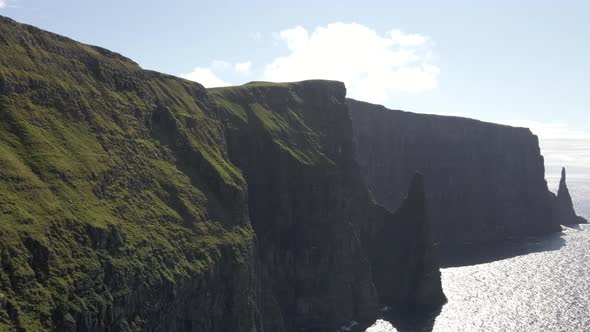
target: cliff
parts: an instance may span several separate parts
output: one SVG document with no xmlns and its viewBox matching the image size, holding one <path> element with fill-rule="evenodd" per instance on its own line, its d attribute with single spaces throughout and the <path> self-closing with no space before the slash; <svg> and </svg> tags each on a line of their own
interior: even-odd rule
<svg viewBox="0 0 590 332">
<path fill-rule="evenodd" d="M 364 184 L 353 155 L 352 130 L 341 82 L 314 81 L 288 84 L 259 83 L 208 91 L 199 84 L 139 68 L 134 62 L 108 50 L 84 44 L 0 17 L 0 240 L 0 330 L 125 331 L 331 331 L 344 320 L 374 320 L 380 303 L 420 308 L 440 305 L 444 299 L 423 212 L 419 205 L 396 217 L 373 202 Z M 374 270 L 394 271 L 412 285 L 375 283 Z M 385 260 L 378 251 L 369 251 L 369 246 L 388 246 Z M 377 238 L 386 228 L 392 237 Z"/>
<path fill-rule="evenodd" d="M 566 169 L 562 167 L 561 177 L 560 181 L 557 195 L 551 194 L 551 196 L 554 202 L 554 218 L 564 225 L 568 225 L 586 223 L 588 222 L 582 217 L 576 215 L 571 197 L 566 182 Z"/>
<path fill-rule="evenodd" d="M 263 324 L 256 302 L 260 303 L 255 254 L 255 237 L 247 211 L 247 185 L 240 171 L 228 161 L 222 124 L 205 89 L 200 85 L 162 74 L 143 70 L 135 63 L 113 52 L 87 45 L 0 17 L 0 197 L 0 330 L 122 331 L 137 330 L 183 331 L 252 331 Z"/>
<path fill-rule="evenodd" d="M 419 171 L 424 174 L 427 202 L 434 240 L 444 245 L 494 241 L 507 238 L 541 234 L 560 230 L 559 222 L 552 217 L 552 206 L 544 174 L 544 165 L 537 138 L 528 129 L 505 126 L 463 118 L 421 114 L 390 110 L 380 106 L 348 99 L 356 143 L 356 155 L 366 182 L 377 202 L 394 212 L 400 205 L 404 196 L 400 189 L 407 187 L 413 173 Z"/>
<path fill-rule="evenodd" d="M 308 81 L 289 84 L 252 83 L 239 87 L 212 89 L 211 94 L 226 114 L 229 159 L 243 171 L 249 190 L 250 218 L 259 242 L 262 282 L 265 286 L 263 315 L 272 315 L 278 307 L 283 324 L 297 330 L 308 328 L 323 330 L 342 322 L 342 318 L 370 321 L 380 302 L 398 308 L 405 306 L 417 308 L 423 298 L 421 290 L 428 287 L 429 306 L 439 306 L 443 301 L 437 262 L 424 259 L 433 252 L 428 232 L 419 232 L 429 224 L 421 214 L 426 212 L 419 206 L 402 216 L 393 216 L 372 201 L 364 184 L 353 155 L 352 127 L 345 99 L 346 90 L 341 82 Z M 274 318 L 266 328 L 270 331 L 278 330 Z M 377 276 L 382 271 L 395 271 L 395 275 Z M 368 251 L 370 244 L 381 250 Z M 432 279 L 427 278 L 424 271 L 432 272 Z"/>
</svg>

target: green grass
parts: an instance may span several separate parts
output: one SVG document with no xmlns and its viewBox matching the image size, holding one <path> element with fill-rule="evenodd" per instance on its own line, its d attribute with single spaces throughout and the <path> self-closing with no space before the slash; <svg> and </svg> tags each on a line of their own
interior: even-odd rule
<svg viewBox="0 0 590 332">
<path fill-rule="evenodd" d="M 290 155 L 296 162 L 311 166 L 323 164 L 333 164 L 331 158 L 325 154 L 325 140 L 321 137 L 322 129 L 309 127 L 316 122 L 321 123 L 314 116 L 306 113 L 310 110 L 320 113 L 331 108 L 331 106 L 341 104 L 342 101 L 330 99 L 323 110 L 314 109 L 318 106 L 306 104 L 300 94 L 309 93 L 305 82 L 291 83 L 252 82 L 241 86 L 208 89 L 219 109 L 227 114 L 236 127 L 250 125 L 267 133 L 279 149 Z"/>
<path fill-rule="evenodd" d="M 10 316 L 6 304 L 0 308 L 0 331 L 21 328 L 32 332 L 53 329 L 53 316 L 58 315 L 65 325 L 74 323 L 78 316 L 95 314 L 115 298 L 129 295 L 137 278 L 156 288 L 163 283 L 173 283 L 192 278 L 210 270 L 228 250 L 239 264 L 252 254 L 253 232 L 243 216 L 229 218 L 219 207 L 245 204 L 238 197 L 245 195 L 245 182 L 240 171 L 227 159 L 222 127 L 208 101 L 196 96 L 199 91 L 206 93 L 198 84 L 143 70 L 130 60 L 64 38 L 0 19 L 0 125 L 0 266 L 0 293 L 18 314 L 16 318 Z M 157 128 L 151 115 L 163 106 L 170 122 Z M 104 282 L 107 268 L 119 280 L 111 285 Z M 123 238 L 113 244 L 112 237 Z"/>
</svg>

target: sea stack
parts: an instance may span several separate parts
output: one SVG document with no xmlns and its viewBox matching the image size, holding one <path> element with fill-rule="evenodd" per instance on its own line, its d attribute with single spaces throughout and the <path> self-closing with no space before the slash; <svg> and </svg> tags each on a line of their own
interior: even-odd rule
<svg viewBox="0 0 590 332">
<path fill-rule="evenodd" d="M 439 270 L 433 267 L 438 266 L 438 259 L 436 251 L 432 244 L 430 226 L 427 211 L 427 203 L 424 186 L 424 176 L 420 173 L 415 173 L 411 180 L 407 194 L 400 207 L 395 213 L 391 221 L 380 230 L 372 243 L 371 258 L 375 285 L 380 295 L 380 299 L 383 304 L 391 305 L 396 309 L 403 311 L 416 311 L 420 312 L 430 310 L 446 302 L 440 281 L 441 275 Z M 417 241 L 414 246 L 407 246 L 400 248 L 398 243 L 403 242 L 403 238 L 419 238 L 423 241 Z M 398 270 L 400 266 L 405 270 L 410 271 L 410 274 L 400 274 Z M 398 264 L 391 264 L 392 260 Z"/>
<path fill-rule="evenodd" d="M 574 224 L 587 223 L 587 220 L 581 217 L 576 215 L 570 193 L 569 192 L 566 181 L 566 170 L 564 166 L 562 169 L 560 181 L 558 191 L 556 198 L 556 212 L 561 224 L 566 225 Z"/>
</svg>

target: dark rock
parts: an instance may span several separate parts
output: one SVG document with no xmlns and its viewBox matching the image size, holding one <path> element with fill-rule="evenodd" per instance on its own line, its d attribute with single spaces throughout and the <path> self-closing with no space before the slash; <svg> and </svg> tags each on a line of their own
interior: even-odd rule
<svg viewBox="0 0 590 332">
<path fill-rule="evenodd" d="M 561 177 L 560 181 L 557 195 L 552 195 L 554 199 L 555 205 L 554 210 L 554 215 L 557 220 L 563 225 L 569 225 L 576 224 L 587 223 L 587 220 L 582 217 L 576 215 L 571 197 L 566 182 L 566 170 L 563 166 L 561 173 Z"/>
<path fill-rule="evenodd" d="M 392 212 L 402 205 L 404 194 L 401 188 L 407 187 L 415 170 L 424 173 L 426 196 L 434 240 L 442 245 L 459 245 L 466 242 L 480 243 L 515 237 L 520 237 L 560 231 L 559 223 L 552 216 L 544 170 L 544 161 L 541 155 L 537 137 L 528 130 L 463 118 L 411 113 L 387 109 L 380 106 L 348 99 L 356 143 L 356 156 L 367 184 L 377 201 Z"/>
<path fill-rule="evenodd" d="M 442 293 L 437 262 L 431 258 L 433 250 L 424 215 L 423 195 L 413 193 L 409 202 L 420 201 L 395 217 L 373 202 L 363 182 L 353 155 L 352 128 L 345 101 L 345 88 L 341 82 L 308 81 L 287 85 L 275 85 L 267 83 L 252 83 L 241 87 L 213 89 L 213 95 L 227 115 L 229 157 L 243 170 L 248 186 L 250 219 L 257 235 L 263 287 L 263 314 L 268 331 L 322 331 L 334 329 L 344 322 L 355 320 L 367 323 L 376 318 L 378 304 L 382 303 L 397 307 L 434 307 L 441 304 Z M 369 253 L 369 248 L 374 242 L 383 245 Z"/>
<path fill-rule="evenodd" d="M 393 216 L 378 232 L 371 246 L 371 259 L 375 283 L 382 303 L 391 306 L 402 312 L 413 311 L 423 311 L 435 309 L 446 301 L 441 286 L 437 255 L 432 244 L 426 206 L 426 201 L 423 176 L 417 172 L 413 177 L 407 194 L 400 207 Z M 409 246 L 399 246 L 408 238 L 418 238 L 424 240 L 415 242 Z M 400 267 L 410 273 L 399 273 Z"/>
</svg>

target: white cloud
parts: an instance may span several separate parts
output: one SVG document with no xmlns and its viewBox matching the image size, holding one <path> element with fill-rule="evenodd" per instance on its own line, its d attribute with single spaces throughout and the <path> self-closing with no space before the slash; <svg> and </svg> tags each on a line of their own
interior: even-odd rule
<svg viewBox="0 0 590 332">
<path fill-rule="evenodd" d="M 440 70 L 431 60 L 432 44 L 426 36 L 415 34 L 407 34 L 395 29 L 382 35 L 367 27 L 356 23 L 334 23 L 318 27 L 311 32 L 300 26 L 285 30 L 275 35 L 280 42 L 286 45 L 290 54 L 277 58 L 266 66 L 263 79 L 273 81 L 296 81 L 308 79 L 329 79 L 342 81 L 346 84 L 349 96 L 382 104 L 398 93 L 417 92 L 436 88 Z"/>
<path fill-rule="evenodd" d="M 250 61 L 245 61 L 247 62 L 236 63 L 234 66 L 234 71 L 237 73 L 242 74 L 246 74 L 244 75 L 250 74 L 252 65 L 252 62 Z"/>
<path fill-rule="evenodd" d="M 0 9 L 6 7 L 7 3 L 7 0 L 0 0 Z"/>
<path fill-rule="evenodd" d="M 191 73 L 185 74 L 181 74 L 180 76 L 186 79 L 197 82 L 208 88 L 213 87 L 218 87 L 231 85 L 217 76 L 211 68 L 199 67 L 195 67 Z"/>
<path fill-rule="evenodd" d="M 406 46 L 410 47 L 415 46 L 419 46 L 427 42 L 428 40 L 426 37 L 418 34 L 406 34 L 399 30 L 391 30 L 387 35 L 401 46 Z"/>
<path fill-rule="evenodd" d="M 189 79 L 198 81 L 208 87 L 213 86 L 227 85 L 246 76 L 252 76 L 252 72 L 261 72 L 256 79 L 261 80 L 284 82 L 311 79 L 325 79 L 342 81 L 347 85 L 348 96 L 377 103 L 386 103 L 392 100 L 395 95 L 402 93 L 412 93 L 436 88 L 440 71 L 431 59 L 433 44 L 427 36 L 394 30 L 381 34 L 363 25 L 355 23 L 332 23 L 309 31 L 301 25 L 272 34 L 276 43 L 286 46 L 288 54 L 274 58 L 256 71 L 251 61 L 231 63 L 218 60 L 214 61 L 208 66 L 195 68 L 193 72 L 182 76 Z M 257 42 L 261 34 L 251 34 L 251 38 Z"/>
<path fill-rule="evenodd" d="M 233 85 L 231 83 L 221 78 L 228 75 L 232 76 L 238 74 L 242 76 L 246 76 L 251 74 L 252 65 L 252 61 L 238 62 L 233 64 L 229 62 L 220 60 L 213 60 L 208 67 L 196 67 L 189 73 L 180 74 L 181 77 L 190 80 L 197 82 L 208 88 Z"/>
</svg>

